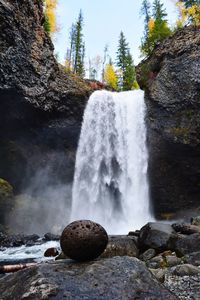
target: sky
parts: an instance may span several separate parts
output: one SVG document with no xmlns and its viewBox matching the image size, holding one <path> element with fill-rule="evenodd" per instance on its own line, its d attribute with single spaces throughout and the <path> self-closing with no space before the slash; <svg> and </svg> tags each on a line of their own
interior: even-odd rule
<svg viewBox="0 0 200 300">
<path fill-rule="evenodd" d="M 55 49 L 55 53 L 59 55 L 59 61 L 63 63 L 69 42 L 69 30 L 72 23 L 76 21 L 80 10 L 82 10 L 84 19 L 84 26 L 83 31 L 86 48 L 86 64 L 89 59 L 99 55 L 103 57 L 103 53 L 105 45 L 108 44 L 109 49 L 109 53 L 113 61 L 115 61 L 116 53 L 120 31 L 123 31 L 125 35 L 133 56 L 135 65 L 141 60 L 139 48 L 144 28 L 143 18 L 140 14 L 142 0 L 62 0 L 58 0 L 57 15 L 57 22 L 60 30 L 53 38 Z M 177 17 L 177 11 L 173 0 L 162 0 L 167 11 L 169 23 L 174 24 Z"/>
</svg>

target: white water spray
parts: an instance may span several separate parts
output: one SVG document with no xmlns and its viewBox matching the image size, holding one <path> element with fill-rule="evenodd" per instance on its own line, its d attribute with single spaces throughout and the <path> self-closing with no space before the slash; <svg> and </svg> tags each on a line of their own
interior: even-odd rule
<svg viewBox="0 0 200 300">
<path fill-rule="evenodd" d="M 85 111 L 77 153 L 73 189 L 71 221 L 79 219 L 90 219 L 99 223 L 111 234 L 126 233 L 131 230 L 138 229 L 151 219 L 149 204 L 148 182 L 147 177 L 148 154 L 146 144 L 145 110 L 144 93 L 140 90 L 126 92 L 116 93 L 105 91 L 97 91 L 92 94 L 89 100 Z"/>
</svg>

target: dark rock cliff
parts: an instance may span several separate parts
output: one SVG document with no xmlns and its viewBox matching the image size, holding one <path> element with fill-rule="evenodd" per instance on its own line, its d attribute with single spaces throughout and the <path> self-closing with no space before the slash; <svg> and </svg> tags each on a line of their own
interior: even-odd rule
<svg viewBox="0 0 200 300">
<path fill-rule="evenodd" d="M 171 37 L 165 40 L 162 44 L 158 45 L 151 57 L 140 64 L 137 68 L 137 78 L 140 85 L 146 92 L 148 135 L 148 141 L 150 152 L 149 172 L 150 178 L 151 194 L 154 210 L 157 216 L 163 213 L 174 212 L 190 208 L 196 208 L 200 206 L 200 27 L 187 27 L 178 31 Z"/>
<path fill-rule="evenodd" d="M 44 32 L 43 25 L 44 19 L 42 1 L 38 0 L 0 0 L 0 129 L 0 177 L 6 179 L 14 186 L 14 190 L 20 190 L 26 183 L 38 168 L 47 169 L 53 182 L 62 178 L 63 182 L 71 180 L 73 175 L 74 153 L 77 143 L 83 111 L 91 89 L 87 83 L 69 74 L 66 74 L 56 61 L 53 54 L 53 45 L 48 35 Z"/>
</svg>

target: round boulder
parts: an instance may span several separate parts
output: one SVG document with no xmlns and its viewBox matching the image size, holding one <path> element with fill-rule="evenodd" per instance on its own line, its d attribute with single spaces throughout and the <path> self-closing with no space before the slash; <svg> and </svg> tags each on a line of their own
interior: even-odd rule
<svg viewBox="0 0 200 300">
<path fill-rule="evenodd" d="M 62 250 L 64 254 L 72 259 L 79 261 L 86 261 L 91 260 L 97 258 L 101 254 L 102 254 L 106 247 L 108 242 L 108 236 L 104 228 L 100 225 L 96 223 L 89 220 L 78 220 L 80 221 L 75 221 L 69 224 L 63 231 L 61 236 L 60 243 Z"/>
</svg>

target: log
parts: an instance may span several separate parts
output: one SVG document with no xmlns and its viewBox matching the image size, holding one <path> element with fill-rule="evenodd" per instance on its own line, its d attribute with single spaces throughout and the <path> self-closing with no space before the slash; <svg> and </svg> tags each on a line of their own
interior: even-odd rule
<svg viewBox="0 0 200 300">
<path fill-rule="evenodd" d="M 195 225 L 186 224 L 182 223 L 183 224 L 176 223 L 172 225 L 173 229 L 177 232 L 188 235 L 196 233 L 200 233 L 200 227 Z"/>
<path fill-rule="evenodd" d="M 16 272 L 23 269 L 35 266 L 36 265 L 38 264 L 36 263 L 26 263 L 24 264 L 20 264 L 10 265 L 6 265 L 0 266 L 0 274 L 2 274 Z"/>
</svg>

